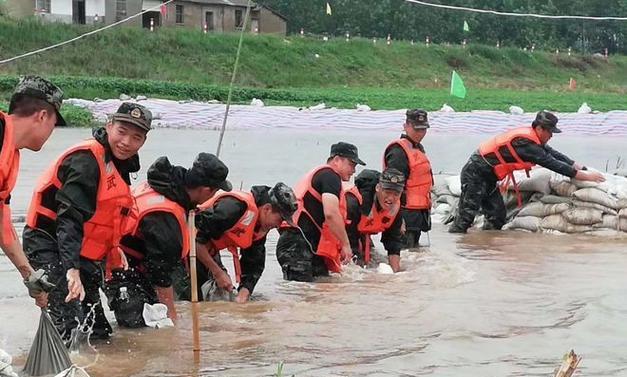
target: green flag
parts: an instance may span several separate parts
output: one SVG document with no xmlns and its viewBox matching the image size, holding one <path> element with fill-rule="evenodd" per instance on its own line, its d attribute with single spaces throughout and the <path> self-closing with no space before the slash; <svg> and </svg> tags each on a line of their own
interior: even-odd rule
<svg viewBox="0 0 627 377">
<path fill-rule="evenodd" d="M 466 20 L 464 20 L 463 29 L 464 32 L 469 32 L 470 30 L 469 31 L 469 26 Z"/>
<path fill-rule="evenodd" d="M 451 85 L 450 94 L 453 96 L 458 97 L 464 99 L 466 95 L 466 89 L 463 82 L 462 78 L 458 75 L 456 71 L 452 71 Z"/>
</svg>

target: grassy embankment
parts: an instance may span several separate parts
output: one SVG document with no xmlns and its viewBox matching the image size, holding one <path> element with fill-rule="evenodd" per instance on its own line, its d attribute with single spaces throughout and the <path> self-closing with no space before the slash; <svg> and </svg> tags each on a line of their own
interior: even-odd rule
<svg viewBox="0 0 627 377">
<path fill-rule="evenodd" d="M 429 47 L 397 41 L 390 46 L 364 39 L 323 41 L 297 37 L 248 36 L 245 40 L 234 102 L 247 103 L 255 96 L 268 104 L 307 106 L 323 101 L 329 106 L 352 108 L 358 103 L 367 104 L 374 109 L 391 109 L 420 106 L 430 110 L 438 109 L 446 102 L 457 110 L 488 109 L 505 111 L 511 105 L 518 105 L 529 111 L 547 108 L 558 111 L 576 111 L 584 100 L 595 110 L 627 109 L 627 56 L 612 56 L 609 61 L 588 56 L 527 52 L 512 48 L 499 49 L 471 44 L 465 49 L 455 46 L 433 45 Z M 152 33 L 139 28 L 115 28 L 61 48 L 0 66 L 0 96 L 6 97 L 19 74 L 36 73 L 52 77 L 65 91 L 68 96 L 88 99 L 117 97 L 121 94 L 154 96 L 174 99 L 225 100 L 237 43 L 237 35 L 211 34 L 205 35 L 195 30 L 162 29 Z M 15 22 L 0 18 L 0 59 L 12 56 L 73 37 L 88 30 L 84 27 L 58 24 L 44 25 L 34 21 Z M 465 101 L 448 96 L 450 73 L 454 68 L 463 76 L 469 93 Z M 572 92 L 567 89 L 569 77 L 577 79 L 579 90 Z"/>
</svg>

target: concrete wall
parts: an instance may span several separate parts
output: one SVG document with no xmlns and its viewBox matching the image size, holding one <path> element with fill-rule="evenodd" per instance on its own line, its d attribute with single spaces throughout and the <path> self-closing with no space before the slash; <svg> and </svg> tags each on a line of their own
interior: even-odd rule
<svg viewBox="0 0 627 377">
<path fill-rule="evenodd" d="M 111 24 L 116 22 L 116 0 L 105 0 L 105 20 L 106 24 Z M 127 13 L 125 18 L 131 15 L 136 14 L 142 11 L 142 0 L 126 0 Z M 124 22 L 124 26 L 142 26 L 142 17 L 137 17 L 125 23 Z"/>
<path fill-rule="evenodd" d="M 268 33 L 275 34 L 286 35 L 287 30 L 287 26 L 286 21 L 269 10 L 265 8 L 261 8 L 260 12 L 259 23 L 259 33 Z"/>
<path fill-rule="evenodd" d="M 35 0 L 5 0 L 4 2 L 0 1 L 0 12 L 9 16 L 17 19 L 34 15 Z"/>
<path fill-rule="evenodd" d="M 223 17 L 224 7 L 219 5 L 209 5 L 180 1 L 175 2 L 167 5 L 167 15 L 165 20 L 163 20 L 163 25 L 167 26 L 186 27 L 196 29 L 202 32 L 204 25 L 206 12 L 213 12 L 214 32 L 220 32 L 224 31 Z M 180 5 L 183 6 L 183 24 L 176 24 L 176 5 Z"/>
</svg>

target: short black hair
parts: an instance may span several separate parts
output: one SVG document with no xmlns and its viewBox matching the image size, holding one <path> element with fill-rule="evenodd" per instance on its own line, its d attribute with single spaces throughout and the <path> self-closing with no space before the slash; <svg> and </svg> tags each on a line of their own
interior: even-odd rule
<svg viewBox="0 0 627 377">
<path fill-rule="evenodd" d="M 45 110 L 50 113 L 56 113 L 56 109 L 52 105 L 45 101 L 41 99 L 35 98 L 27 95 L 21 94 L 17 94 L 12 97 L 10 102 L 9 109 L 9 114 L 13 114 L 22 117 L 28 117 L 42 110 Z"/>
</svg>

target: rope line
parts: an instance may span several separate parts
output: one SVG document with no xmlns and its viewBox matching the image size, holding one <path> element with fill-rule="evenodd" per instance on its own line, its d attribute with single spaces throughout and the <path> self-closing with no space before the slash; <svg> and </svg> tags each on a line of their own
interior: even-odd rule
<svg viewBox="0 0 627 377">
<path fill-rule="evenodd" d="M 418 0 L 404 0 L 407 2 L 431 7 L 472 12 L 476 13 L 491 14 L 503 16 L 523 17 L 527 17 L 551 19 L 567 19 L 590 20 L 608 20 L 627 21 L 627 17 L 603 17 L 591 16 L 549 15 L 529 13 L 524 13 L 502 12 L 491 10 L 471 8 L 469 7 L 456 6 L 440 4 L 436 4 Z"/>
<path fill-rule="evenodd" d="M 175 0 L 169 0 L 161 4 L 145 10 L 109 25 L 103 27 L 80 35 L 76 37 L 56 44 L 19 55 L 11 58 L 0 60 L 0 65 L 4 64 L 20 59 L 53 49 L 69 44 L 84 38 L 90 36 L 119 25 L 139 16 L 151 11 L 161 8 L 161 6 L 168 4 Z"/>
</svg>

